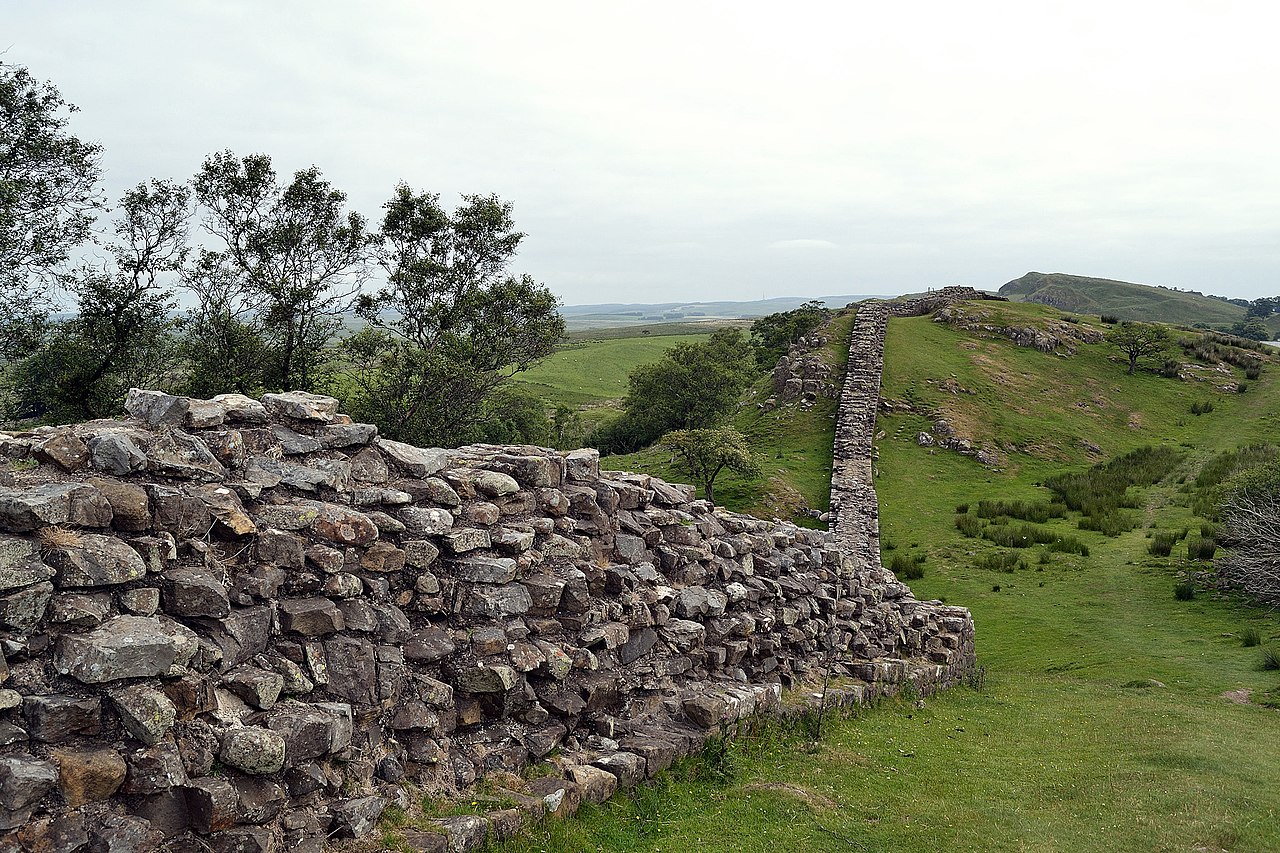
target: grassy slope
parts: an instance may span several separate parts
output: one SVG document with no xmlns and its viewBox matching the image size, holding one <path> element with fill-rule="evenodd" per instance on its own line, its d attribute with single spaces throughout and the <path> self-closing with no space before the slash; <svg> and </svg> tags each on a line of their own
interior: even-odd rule
<svg viewBox="0 0 1280 853">
<path fill-rule="evenodd" d="M 708 335 L 672 335 L 642 336 L 637 334 L 633 337 L 590 340 L 566 346 L 532 369 L 519 374 L 516 381 L 529 386 L 551 406 L 561 402 L 575 407 L 600 404 L 621 399 L 626 394 L 628 374 L 637 366 L 659 360 L 668 349 L 678 344 L 705 341 Z"/>
<path fill-rule="evenodd" d="M 1084 467 L 1077 441 L 1088 438 L 1113 455 L 1143 444 L 1169 442 L 1186 452 L 1189 473 L 1213 450 L 1275 435 L 1280 367 L 1272 365 L 1244 396 L 1231 396 L 1149 376 L 1126 377 L 1103 345 L 1085 347 L 1070 360 L 986 342 L 919 318 L 890 322 L 885 396 L 902 399 L 910 393 L 943 410 L 976 439 L 1005 431 L 1042 456 L 1014 452 L 1005 470 L 991 473 L 965 457 L 919 448 L 912 439 L 925 420 L 915 414 L 884 417 L 878 468 L 885 540 L 897 548 L 927 551 L 926 578 L 913 584 L 920 597 L 941 597 L 970 606 L 977 621 L 979 657 L 989 673 L 984 691 L 961 687 L 928 701 L 923 711 L 895 702 L 837 727 L 816 751 L 766 744 L 748 751 L 731 783 L 674 778 L 662 792 L 590 808 L 583 819 L 541 828 L 514 850 L 813 850 L 1262 851 L 1280 848 L 1280 714 L 1257 706 L 1232 704 L 1219 695 L 1230 688 L 1272 689 L 1278 677 L 1258 670 L 1259 651 L 1240 647 L 1237 634 L 1249 624 L 1271 639 L 1280 635 L 1277 616 L 1209 595 L 1178 603 L 1171 594 L 1180 561 L 1147 558 L 1143 529 L 1113 539 L 1072 530 L 1091 545 L 1091 558 L 1057 555 L 1041 570 L 999 575 L 973 567 L 974 556 L 993 546 L 961 537 L 952 524 L 954 504 L 983 498 L 1048 496 L 1035 483 L 1050 472 Z M 1192 521 L 1173 483 L 1147 489 L 1148 517 L 1164 529 Z M 951 395 L 926 380 L 952 376 L 977 394 Z M 1185 409 L 1212 392 L 1216 411 L 1195 419 Z M 1038 307 L 1008 306 L 1032 319 Z"/>
<path fill-rule="evenodd" d="M 1029 273 L 1002 286 L 998 292 L 1013 299 L 1036 302 L 1048 297 L 1064 309 L 1094 314 L 1103 313 L 1114 314 L 1123 319 L 1164 322 L 1191 325 L 1198 322 L 1214 325 L 1235 323 L 1243 319 L 1244 310 L 1225 301 L 1193 293 L 1106 279 L 1057 273 L 1049 274 Z"/>
</svg>

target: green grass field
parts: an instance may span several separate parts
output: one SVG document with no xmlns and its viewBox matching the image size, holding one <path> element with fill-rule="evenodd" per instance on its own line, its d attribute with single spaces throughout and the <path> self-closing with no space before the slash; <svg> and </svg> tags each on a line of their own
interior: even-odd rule
<svg viewBox="0 0 1280 853">
<path fill-rule="evenodd" d="M 913 438 L 932 421 L 922 412 L 882 417 L 878 465 L 885 553 L 925 553 L 925 578 L 911 583 L 920 598 L 944 598 L 972 609 L 986 680 L 981 690 L 962 685 L 927 701 L 922 709 L 895 700 L 831 727 L 822 743 L 809 749 L 799 740 L 739 744 L 728 781 L 709 778 L 697 761 L 653 789 L 586 810 L 575 820 L 543 825 L 505 849 L 520 851 L 922 851 L 1273 851 L 1280 848 L 1280 712 L 1255 704 L 1239 704 L 1222 695 L 1231 691 L 1268 692 L 1280 687 L 1280 674 L 1261 669 L 1261 649 L 1242 646 L 1243 631 L 1257 629 L 1265 647 L 1280 640 L 1280 621 L 1274 613 L 1202 590 L 1192 601 L 1174 600 L 1174 585 L 1190 567 L 1182 554 L 1156 559 L 1147 554 L 1147 532 L 1195 523 L 1178 482 L 1216 451 L 1275 436 L 1280 411 L 1274 362 L 1243 396 L 1147 375 L 1128 376 L 1105 345 L 1086 346 L 1070 359 L 1038 353 L 915 318 L 890 322 L 884 395 L 948 417 L 965 436 L 1000 443 L 1001 471 L 988 471 L 969 458 L 919 447 Z M 1075 517 L 1047 524 L 1088 542 L 1090 557 L 1028 551 L 1027 567 L 1008 573 L 979 568 L 976 560 L 997 546 L 963 536 L 953 524 L 956 505 L 986 499 L 1045 499 L 1049 493 L 1037 484 L 1049 475 L 1090 465 L 1084 440 L 1103 448 L 1102 459 L 1148 444 L 1168 444 L 1186 454 L 1180 472 L 1141 493 L 1143 526 L 1114 538 L 1075 529 Z M 1006 308 L 1030 322 L 1057 313 L 1025 304 Z M 820 458 L 825 433 L 814 423 L 808 452 Z M 1189 414 L 1190 403 L 1211 398 L 1216 409 L 1199 417 Z M 786 440 L 801 455 L 804 429 Z M 948 378 L 966 388 L 964 393 L 948 391 Z"/>
<path fill-rule="evenodd" d="M 626 395 L 628 375 L 635 367 L 659 360 L 666 351 L 677 344 L 706 341 L 708 334 L 660 335 L 648 336 L 638 335 L 631 337 L 583 340 L 565 346 L 533 368 L 518 375 L 515 382 L 527 386 L 552 406 L 561 403 L 574 407 L 597 405 L 619 400 Z"/>
</svg>

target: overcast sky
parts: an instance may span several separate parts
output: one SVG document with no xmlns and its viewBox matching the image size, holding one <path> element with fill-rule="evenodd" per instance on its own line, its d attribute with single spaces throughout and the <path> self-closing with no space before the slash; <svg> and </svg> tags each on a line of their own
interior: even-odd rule
<svg viewBox="0 0 1280 853">
<path fill-rule="evenodd" d="M 150 176 L 188 178 L 212 150 L 269 153 L 282 173 L 314 164 L 371 219 L 399 179 L 454 200 L 458 193 L 494 192 L 514 202 L 517 225 L 527 233 L 516 267 L 544 282 L 568 304 L 903 292 L 954 283 L 993 289 L 1029 270 L 1079 273 L 1244 297 L 1280 294 L 1280 53 L 1273 44 L 1280 15 L 1269 2 L 745 3 L 473 2 L 75 2 L 6 0 L 0 22 L 3 58 L 53 82 L 78 106 L 73 131 L 103 144 L 106 187 L 112 195 Z"/>
</svg>

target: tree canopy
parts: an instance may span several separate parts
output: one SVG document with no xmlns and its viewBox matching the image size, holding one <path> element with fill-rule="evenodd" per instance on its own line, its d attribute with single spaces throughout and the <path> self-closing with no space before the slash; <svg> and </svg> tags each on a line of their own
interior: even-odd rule
<svg viewBox="0 0 1280 853">
<path fill-rule="evenodd" d="M 746 437 L 736 428 L 723 426 L 715 428 L 671 431 L 662 438 L 660 446 L 672 452 L 676 466 L 702 488 L 705 499 L 714 503 L 714 482 L 721 472 L 727 469 L 744 476 L 754 476 L 761 470 Z"/>
<path fill-rule="evenodd" d="M 81 140 L 68 131 L 69 117 L 78 108 L 65 101 L 55 85 L 36 79 L 25 67 L 0 63 L 0 294 L 0 358 L 11 358 L 34 345 L 40 325 L 53 305 L 52 295 L 72 251 L 90 237 L 91 227 L 103 204 L 97 184 L 100 173 L 101 146 Z"/>
<path fill-rule="evenodd" d="M 1169 336 L 1166 326 L 1125 321 L 1111 328 L 1106 334 L 1106 340 L 1120 350 L 1128 359 L 1128 375 L 1134 373 L 1140 359 L 1158 356 L 1166 351 L 1169 341 Z"/>
</svg>

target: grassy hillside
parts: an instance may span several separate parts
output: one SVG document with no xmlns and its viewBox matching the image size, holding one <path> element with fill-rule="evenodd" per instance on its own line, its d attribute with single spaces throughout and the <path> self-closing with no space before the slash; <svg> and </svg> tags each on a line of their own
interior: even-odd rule
<svg viewBox="0 0 1280 853">
<path fill-rule="evenodd" d="M 658 360 L 670 348 L 680 343 L 704 341 L 709 335 L 683 335 L 637 335 L 629 337 L 577 341 L 564 346 L 537 366 L 518 375 L 515 381 L 527 386 L 552 406 L 561 403 L 574 407 L 597 405 L 621 399 L 626 394 L 628 374 L 637 366 Z"/>
<path fill-rule="evenodd" d="M 1058 273 L 1049 274 L 1030 272 L 1000 287 L 999 294 L 1014 300 L 1040 303 L 1070 311 L 1092 314 L 1112 314 L 1122 319 L 1161 322 L 1185 325 L 1200 323 L 1228 326 L 1243 319 L 1245 310 L 1224 300 L 1196 293 L 1106 279 Z"/>
<path fill-rule="evenodd" d="M 584 812 L 579 820 L 546 825 L 508 850 L 900 851 L 1272 851 L 1280 847 L 1280 713 L 1255 703 L 1233 701 L 1252 691 L 1255 700 L 1280 686 L 1280 674 L 1261 669 L 1262 649 L 1245 647 L 1241 638 L 1255 629 L 1265 646 L 1280 644 L 1280 617 L 1202 588 L 1192 600 L 1176 600 L 1174 586 L 1196 567 L 1181 543 L 1169 557 L 1152 557 L 1148 533 L 1196 526 L 1183 481 L 1216 451 L 1274 437 L 1280 424 L 1280 366 L 1272 361 L 1244 395 L 1141 373 L 1130 378 L 1106 344 L 1084 345 L 1071 357 L 1042 353 L 917 318 L 890 321 L 884 396 L 914 408 L 881 417 L 878 466 L 885 558 L 923 555 L 924 578 L 910 582 L 918 595 L 967 605 L 974 613 L 985 684 L 951 690 L 920 705 L 896 700 L 832 728 L 816 747 L 798 736 L 751 739 L 723 757 L 687 765 L 656 788 Z M 1172 476 L 1135 492 L 1139 527 L 1114 537 L 1079 529 L 1075 512 L 1042 526 L 1087 543 L 1089 556 L 1018 549 L 1025 565 L 1006 572 L 983 567 L 982 558 L 1007 550 L 960 533 L 954 522 L 957 506 L 985 499 L 1046 500 L 1045 479 L 1145 445 L 1167 446 L 1181 455 Z M 995 471 L 955 452 L 920 447 L 914 437 L 943 415 L 966 437 L 996 446 L 1002 460 Z M 1015 326 L 1047 322 L 1061 313 L 1031 305 L 998 305 Z M 821 455 L 826 436 L 814 425 L 809 452 Z M 1212 400 L 1214 411 L 1194 417 L 1190 405 Z"/>
</svg>

